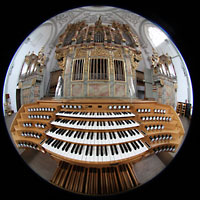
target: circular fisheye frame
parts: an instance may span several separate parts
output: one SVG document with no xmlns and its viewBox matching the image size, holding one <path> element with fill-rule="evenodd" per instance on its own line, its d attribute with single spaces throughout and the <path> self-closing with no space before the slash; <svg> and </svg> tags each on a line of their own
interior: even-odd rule
<svg viewBox="0 0 200 200">
<path fill-rule="evenodd" d="M 30 167 L 41 177 L 56 186 L 70 192 L 86 195 L 109 195 L 133 190 L 157 176 L 174 158 L 182 145 L 189 128 L 193 104 L 193 92 L 189 72 L 180 52 L 164 30 L 143 17 L 127 10 L 113 7 L 102 6 L 98 8 L 90 6 L 73 9 L 59 14 L 44 22 L 28 36 L 18 49 L 10 64 L 4 84 L 3 97 L 4 115 L 10 137 L 19 154 Z"/>
</svg>

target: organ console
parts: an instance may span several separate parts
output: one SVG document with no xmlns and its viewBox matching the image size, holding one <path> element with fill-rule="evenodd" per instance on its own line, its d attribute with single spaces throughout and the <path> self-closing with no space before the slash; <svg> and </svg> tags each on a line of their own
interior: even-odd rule
<svg viewBox="0 0 200 200">
<path fill-rule="evenodd" d="M 36 102 L 22 105 L 15 117 L 11 126 L 11 132 L 13 140 L 18 148 L 38 150 L 49 155 L 58 162 L 58 166 L 51 180 L 52 183 L 66 190 L 83 194 L 99 195 L 104 194 L 111 194 L 129 190 L 137 187 L 139 183 L 133 168 L 133 164 L 152 154 L 156 154 L 160 152 L 176 152 L 184 134 L 184 130 L 181 121 L 172 106 L 161 104 L 155 101 L 139 100 L 135 97 L 134 85 L 133 81 L 135 77 L 135 70 L 141 57 L 137 37 L 132 34 L 128 25 L 121 25 L 117 22 L 113 22 L 112 26 L 103 25 L 101 19 L 93 26 L 89 26 L 82 22 L 75 24 L 70 24 L 59 40 L 56 51 L 56 56 L 59 65 L 63 70 L 62 78 L 63 96 L 46 100 L 37 100 Z M 120 45 L 120 41 L 127 42 L 126 45 Z"/>
<path fill-rule="evenodd" d="M 177 114 L 171 106 L 159 104 L 153 101 L 145 101 L 137 100 L 130 102 L 119 100 L 102 100 L 95 99 L 79 100 L 75 99 L 70 101 L 58 100 L 40 100 L 35 103 L 23 105 L 17 114 L 11 128 L 12 135 L 18 148 L 29 148 L 38 150 L 44 153 L 47 153 L 60 162 L 58 169 L 55 173 L 61 173 L 59 170 L 71 171 L 71 173 L 77 173 L 83 176 L 91 176 L 92 173 L 96 178 L 97 184 L 102 184 L 100 174 L 105 173 L 110 177 L 114 174 L 117 178 L 113 180 L 113 185 L 117 184 L 121 186 L 120 173 L 121 169 L 126 175 L 130 183 L 129 189 L 138 185 L 138 182 L 133 170 L 132 164 L 153 153 L 166 152 L 176 152 L 178 146 L 184 133 L 183 127 Z M 104 190 L 99 186 L 90 194 L 101 194 Z M 68 179 L 66 175 L 58 180 L 55 174 L 51 182 L 59 181 L 63 181 Z M 87 193 L 86 189 L 77 188 L 77 191 Z M 122 186 L 118 187 L 116 191 L 122 191 Z M 107 193 L 113 192 L 110 189 Z M 98 187 L 101 188 L 99 193 Z"/>
</svg>

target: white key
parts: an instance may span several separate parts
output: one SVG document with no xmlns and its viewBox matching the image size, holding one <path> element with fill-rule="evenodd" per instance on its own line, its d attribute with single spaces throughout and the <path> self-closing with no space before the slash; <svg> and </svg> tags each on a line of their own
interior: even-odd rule
<svg viewBox="0 0 200 200">
<path fill-rule="evenodd" d="M 93 162 L 94 160 L 93 151 L 94 153 L 93 146 L 90 146 L 89 153 L 89 161 Z M 92 155 L 90 155 L 91 149 L 92 151 Z"/>
<path fill-rule="evenodd" d="M 81 154 L 82 155 L 81 160 L 84 161 L 85 159 L 85 157 L 86 145 L 83 145 L 82 151 Z"/>
<path fill-rule="evenodd" d="M 123 158 L 123 154 L 122 156 L 121 151 L 119 145 L 115 145 L 114 150 L 115 148 L 116 147 L 118 151 L 118 154 L 115 154 L 115 159 L 117 160 L 121 160 Z M 115 152 L 116 151 L 114 151 L 114 152 Z"/>
<path fill-rule="evenodd" d="M 93 160 L 94 162 L 98 162 L 98 157 L 96 155 L 97 150 L 97 146 L 93 146 Z"/>
<path fill-rule="evenodd" d="M 108 150 L 107 152 L 107 156 L 106 154 L 107 146 L 104 146 L 103 148 L 104 152 L 103 161 L 106 161 L 104 162 L 110 161 L 110 157 L 108 153 Z M 105 149 L 106 149 L 106 150 L 105 151 Z"/>
</svg>

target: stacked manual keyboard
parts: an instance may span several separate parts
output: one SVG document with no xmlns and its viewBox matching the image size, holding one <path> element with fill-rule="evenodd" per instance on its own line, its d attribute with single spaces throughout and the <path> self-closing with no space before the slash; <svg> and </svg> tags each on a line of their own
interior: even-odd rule
<svg viewBox="0 0 200 200">
<path fill-rule="evenodd" d="M 134 120 L 135 114 L 128 110 L 127 107 L 112 111 L 108 110 L 103 110 L 100 112 L 95 112 L 91 110 L 76 110 L 62 105 L 60 110 L 55 114 L 56 118 L 51 123 L 52 127 L 46 133 L 48 138 L 42 145 L 46 151 L 58 157 L 62 157 L 65 161 L 83 164 L 102 165 L 109 165 L 116 164 L 120 162 L 128 161 L 134 157 L 141 155 L 148 150 L 148 146 L 141 140 L 145 136 L 137 129 L 140 124 Z"/>
</svg>

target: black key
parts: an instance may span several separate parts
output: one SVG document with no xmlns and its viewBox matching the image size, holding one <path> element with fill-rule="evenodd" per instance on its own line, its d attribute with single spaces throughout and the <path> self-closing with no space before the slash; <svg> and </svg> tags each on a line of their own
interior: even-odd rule
<svg viewBox="0 0 200 200">
<path fill-rule="evenodd" d="M 121 150 L 122 153 L 124 153 L 124 147 L 123 149 L 122 144 L 119 144 L 119 146 Z"/>
<path fill-rule="evenodd" d="M 133 132 L 132 134 L 131 130 L 128 130 L 129 135 L 132 136 L 133 136 Z"/>
<path fill-rule="evenodd" d="M 63 141 L 60 141 L 61 142 L 58 144 L 57 148 L 58 150 L 63 143 Z"/>
<path fill-rule="evenodd" d="M 67 152 L 72 143 L 68 143 L 68 144 L 65 149 L 66 153 Z"/>
<path fill-rule="evenodd" d="M 128 151 L 128 149 L 124 143 L 122 145 L 124 148 L 127 153 Z"/>
<path fill-rule="evenodd" d="M 48 143 L 49 146 L 54 140 L 54 138 L 51 138 L 51 139 Z"/>
<path fill-rule="evenodd" d="M 62 151 L 65 149 L 68 143 L 66 142 L 64 146 L 62 147 Z"/>
<path fill-rule="evenodd" d="M 138 139 L 139 144 L 143 147 L 144 147 L 144 143 L 143 145 L 142 142 L 139 140 Z"/>
<path fill-rule="evenodd" d="M 110 145 L 111 153 L 113 156 L 114 154 L 114 153 L 112 145 Z"/>
<path fill-rule="evenodd" d="M 123 132 L 121 130 L 120 132 L 123 138 L 125 138 L 125 136 Z"/>
<path fill-rule="evenodd" d="M 90 139 L 93 140 L 94 134 L 95 133 L 91 132 L 91 136 Z"/>
<path fill-rule="evenodd" d="M 86 132 L 82 132 L 81 139 L 83 139 Z"/>
<path fill-rule="evenodd" d="M 117 155 L 118 153 L 118 151 L 116 145 L 114 145 L 114 148 Z"/>
<path fill-rule="evenodd" d="M 73 147 L 71 149 L 71 153 L 73 153 L 76 147 L 76 144 L 73 144 Z"/>
<path fill-rule="evenodd" d="M 122 137 L 121 132 L 122 131 L 118 131 L 117 133 L 120 139 Z"/>
<path fill-rule="evenodd" d="M 103 146 L 100 146 L 101 150 L 101 156 L 103 156 Z"/>
<path fill-rule="evenodd" d="M 133 142 L 131 142 L 131 144 L 136 151 L 137 148 Z"/>
<path fill-rule="evenodd" d="M 64 128 L 61 134 L 61 135 L 65 135 L 64 134 L 66 131 Z"/>
<path fill-rule="evenodd" d="M 58 133 L 60 136 L 63 131 L 63 129 L 60 129 L 59 133 Z"/>
<path fill-rule="evenodd" d="M 59 130 L 56 130 L 55 134 L 58 134 L 59 133 L 61 129 L 57 129 Z"/>
<path fill-rule="evenodd" d="M 107 140 L 107 137 L 105 132 L 103 133 L 104 135 L 105 140 Z"/>
<path fill-rule="evenodd" d="M 69 137 L 71 137 L 74 132 L 75 131 L 70 130 Z"/>
<path fill-rule="evenodd" d="M 77 131 L 76 131 L 73 137 L 76 138 L 79 132 Z"/>
<path fill-rule="evenodd" d="M 111 140 L 113 138 L 111 132 L 108 132 L 110 137 Z"/>
<path fill-rule="evenodd" d="M 56 139 L 51 145 L 53 147 L 57 141 Z"/>
<path fill-rule="evenodd" d="M 134 141 L 133 142 L 138 149 L 140 148 L 138 144 Z"/>
<path fill-rule="evenodd" d="M 60 140 L 56 140 L 58 141 L 52 146 L 55 148 L 57 147 L 60 142 Z"/>
<path fill-rule="evenodd" d="M 132 150 L 129 144 L 127 143 L 125 143 L 129 151 L 131 152 Z"/>
<path fill-rule="evenodd" d="M 125 124 L 125 123 L 122 119 L 121 122 L 124 126 Z"/>
<path fill-rule="evenodd" d="M 139 135 L 140 134 L 138 130 L 136 129 L 134 129 L 137 134 Z"/>
<path fill-rule="evenodd" d="M 83 147 L 83 145 L 80 145 L 79 154 L 80 155 L 81 155 Z"/>
<path fill-rule="evenodd" d="M 70 130 L 68 130 L 65 135 L 66 136 L 68 136 L 70 132 Z"/>
<path fill-rule="evenodd" d="M 77 138 L 81 138 L 80 137 L 82 133 L 80 130 L 79 133 L 77 136 Z"/>
<path fill-rule="evenodd" d="M 126 137 L 128 137 L 128 133 L 127 135 L 126 131 L 122 131 Z"/>
<path fill-rule="evenodd" d="M 96 156 L 99 156 L 99 146 L 96 146 Z"/>
<path fill-rule="evenodd" d="M 45 142 L 46 144 L 50 143 L 48 142 L 53 138 L 49 137 Z"/>
<path fill-rule="evenodd" d="M 76 155 L 78 152 L 78 148 L 79 150 L 80 145 L 77 144 L 77 145 L 74 152 Z"/>
<path fill-rule="evenodd" d="M 64 122 L 67 120 L 63 119 L 58 120 L 62 123 L 66 123 Z"/>
<path fill-rule="evenodd" d="M 89 146 L 87 145 L 85 154 L 87 157 L 89 150 Z"/>
<path fill-rule="evenodd" d="M 108 146 L 104 146 L 105 151 L 105 155 L 108 156 L 107 147 Z"/>
<path fill-rule="evenodd" d="M 90 156 L 92 156 L 93 146 L 90 146 Z"/>
<path fill-rule="evenodd" d="M 135 130 L 131 130 L 132 134 L 135 135 L 136 135 L 135 132 Z"/>
<path fill-rule="evenodd" d="M 54 127 L 49 130 L 49 131 L 53 133 L 54 132 L 58 129 L 55 127 Z"/>
<path fill-rule="evenodd" d="M 112 132 L 114 140 L 115 138 L 116 140 L 116 136 L 114 132 Z"/>
<path fill-rule="evenodd" d="M 87 135 L 86 139 L 88 140 L 89 138 L 90 132 L 88 132 Z"/>
</svg>

